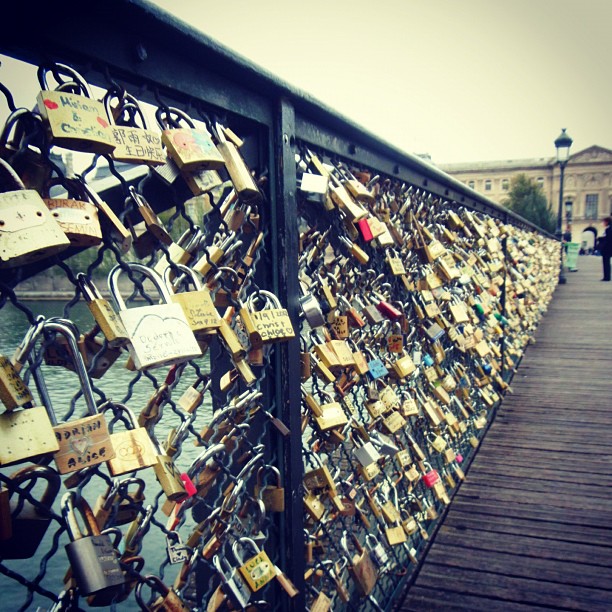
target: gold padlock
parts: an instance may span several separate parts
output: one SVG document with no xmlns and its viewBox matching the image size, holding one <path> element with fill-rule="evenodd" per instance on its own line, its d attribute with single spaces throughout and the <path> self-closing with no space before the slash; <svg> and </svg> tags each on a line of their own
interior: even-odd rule
<svg viewBox="0 0 612 612">
<path fill-rule="evenodd" d="M 42 90 L 37 97 L 37 107 L 46 125 L 52 143 L 58 146 L 89 153 L 108 154 L 114 150 L 115 146 L 113 142 L 103 103 L 93 99 L 89 86 L 79 73 L 67 65 L 56 63 L 50 68 L 39 66 L 38 77 Z M 49 90 L 47 79 L 49 72 L 66 77 L 74 94 L 64 88 L 53 91 Z"/>
</svg>

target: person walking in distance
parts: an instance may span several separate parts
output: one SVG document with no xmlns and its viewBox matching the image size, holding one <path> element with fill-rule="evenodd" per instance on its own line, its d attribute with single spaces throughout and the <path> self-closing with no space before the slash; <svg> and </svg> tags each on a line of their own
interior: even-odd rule
<svg viewBox="0 0 612 612">
<path fill-rule="evenodd" d="M 611 281 L 610 259 L 612 256 L 612 217 L 606 217 L 603 219 L 604 229 L 604 234 L 601 239 L 601 247 L 600 249 L 602 257 L 603 267 L 603 276 L 602 281 Z"/>
</svg>

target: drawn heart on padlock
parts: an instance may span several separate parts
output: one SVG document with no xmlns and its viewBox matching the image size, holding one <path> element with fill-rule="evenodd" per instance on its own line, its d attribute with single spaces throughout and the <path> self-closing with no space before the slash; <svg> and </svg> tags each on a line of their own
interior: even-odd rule
<svg viewBox="0 0 612 612">
<path fill-rule="evenodd" d="M 103 128 L 107 128 L 109 125 L 107 121 L 101 117 L 97 117 L 97 121 Z"/>
<path fill-rule="evenodd" d="M 82 456 L 86 453 L 90 446 L 90 440 L 86 435 L 81 437 L 73 437 L 70 442 L 70 445 L 73 451 Z"/>
<path fill-rule="evenodd" d="M 58 104 L 55 102 L 51 100 L 47 99 L 45 99 L 44 102 L 45 107 L 51 110 L 54 110 L 58 108 Z"/>
<path fill-rule="evenodd" d="M 179 148 L 188 149 L 192 149 L 196 144 L 195 140 L 192 134 L 183 132 L 178 132 L 173 135 L 173 141 L 175 145 Z"/>
</svg>

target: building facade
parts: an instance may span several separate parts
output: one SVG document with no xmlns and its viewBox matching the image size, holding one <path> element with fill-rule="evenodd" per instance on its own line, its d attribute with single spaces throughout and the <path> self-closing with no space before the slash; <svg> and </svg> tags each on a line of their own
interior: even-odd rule
<svg viewBox="0 0 612 612">
<path fill-rule="evenodd" d="M 573 242 L 579 242 L 586 249 L 593 248 L 596 236 L 601 235 L 603 231 L 602 218 L 612 213 L 612 150 L 597 145 L 593 145 L 570 156 L 565 170 L 563 200 L 563 232 L 570 231 Z M 536 158 L 529 159 L 440 165 L 440 168 L 473 189 L 500 204 L 507 198 L 512 177 L 521 173 L 532 179 L 541 187 L 551 206 L 556 218 L 559 202 L 560 170 L 555 158 Z M 571 217 L 566 219 L 566 204 L 571 202 Z"/>
</svg>

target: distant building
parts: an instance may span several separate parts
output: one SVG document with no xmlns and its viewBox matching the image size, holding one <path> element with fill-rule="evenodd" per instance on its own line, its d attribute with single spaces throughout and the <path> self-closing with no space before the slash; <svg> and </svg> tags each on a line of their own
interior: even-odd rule
<svg viewBox="0 0 612 612">
<path fill-rule="evenodd" d="M 565 169 L 564 188 L 563 232 L 567 230 L 568 225 L 565 216 L 565 202 L 572 202 L 572 218 L 569 225 L 573 241 L 582 243 L 585 248 L 593 248 L 597 234 L 602 234 L 601 218 L 612 213 L 612 150 L 596 145 L 572 154 Z M 476 191 L 501 204 L 508 194 L 512 177 L 521 173 L 535 180 L 541 187 L 551 205 L 556 218 L 559 200 L 559 167 L 555 157 L 528 159 L 439 165 L 441 169 Z"/>
</svg>

